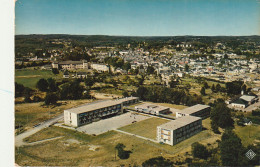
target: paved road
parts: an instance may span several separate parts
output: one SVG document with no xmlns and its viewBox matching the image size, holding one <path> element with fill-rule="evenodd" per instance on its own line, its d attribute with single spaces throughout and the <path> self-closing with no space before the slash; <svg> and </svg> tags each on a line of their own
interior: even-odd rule
<svg viewBox="0 0 260 167">
<path fill-rule="evenodd" d="M 28 130 L 23 133 L 16 136 L 15 137 L 15 146 L 19 147 L 25 145 L 27 145 L 27 143 L 22 140 L 27 137 L 28 137 L 41 130 L 57 122 L 62 119 L 63 119 L 63 113 L 61 114 L 60 115 L 56 117 L 46 121 L 42 123 L 38 126 Z"/>
<path fill-rule="evenodd" d="M 151 141 L 157 143 L 158 143 L 158 141 L 148 138 L 134 134 L 127 132 L 117 129 L 115 131 L 129 135 L 133 136 L 146 140 Z"/>
<path fill-rule="evenodd" d="M 133 121 L 139 122 L 140 121 L 150 118 L 150 117 L 142 115 L 136 114 L 129 112 L 120 115 L 105 119 L 95 122 L 89 124 L 76 128 L 77 131 L 83 132 L 91 135 L 93 134 L 98 135 L 106 132 L 111 130 L 115 130 L 116 129 L 127 125 L 132 124 Z"/>
</svg>

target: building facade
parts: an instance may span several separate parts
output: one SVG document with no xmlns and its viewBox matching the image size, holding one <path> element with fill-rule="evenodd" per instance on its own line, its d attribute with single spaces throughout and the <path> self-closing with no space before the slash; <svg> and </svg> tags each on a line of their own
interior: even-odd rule
<svg viewBox="0 0 260 167">
<path fill-rule="evenodd" d="M 66 70 L 83 69 L 88 69 L 88 64 L 86 60 L 81 60 L 83 61 L 69 61 L 53 62 L 52 64 L 52 68 L 65 69 L 63 70 L 67 69 Z"/>
<path fill-rule="evenodd" d="M 64 110 L 64 123 L 67 125 L 75 127 L 81 126 L 92 122 L 99 119 L 113 114 L 122 113 L 123 111 L 123 107 L 122 103 L 116 101 L 108 100 L 109 101 L 105 101 L 92 103 L 75 108 Z"/>
<path fill-rule="evenodd" d="M 144 113 L 156 115 L 163 114 L 170 112 L 170 108 L 168 107 L 166 107 L 162 106 L 149 103 L 146 103 L 136 106 L 135 107 L 136 110 L 140 112 L 144 112 Z"/>
<path fill-rule="evenodd" d="M 171 145 L 174 145 L 202 131 L 202 120 L 200 117 L 190 116 L 185 116 L 180 118 L 169 122 L 158 126 L 157 129 L 157 140 L 159 143 L 163 143 Z"/>
<path fill-rule="evenodd" d="M 139 101 L 139 98 L 133 97 L 130 97 L 126 98 L 114 100 L 99 101 L 91 103 L 74 108 L 64 110 L 64 123 L 69 126 L 76 127 L 78 127 L 106 117 L 123 113 L 123 104 L 127 105 L 135 103 Z"/>
<path fill-rule="evenodd" d="M 98 64 L 91 64 L 91 68 L 98 71 L 99 72 L 109 72 L 110 69 L 108 65 Z"/>
</svg>

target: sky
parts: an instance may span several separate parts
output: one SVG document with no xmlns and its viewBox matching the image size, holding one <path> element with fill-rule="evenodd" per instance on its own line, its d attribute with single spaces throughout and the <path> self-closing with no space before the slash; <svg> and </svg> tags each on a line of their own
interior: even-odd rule
<svg viewBox="0 0 260 167">
<path fill-rule="evenodd" d="M 17 0 L 15 7 L 15 34 L 64 34 L 87 35 L 113 35 L 136 36 L 167 36 L 190 35 L 215 36 L 220 35 L 231 35 L 235 36 L 244 35 L 260 35 L 260 0 Z"/>
</svg>

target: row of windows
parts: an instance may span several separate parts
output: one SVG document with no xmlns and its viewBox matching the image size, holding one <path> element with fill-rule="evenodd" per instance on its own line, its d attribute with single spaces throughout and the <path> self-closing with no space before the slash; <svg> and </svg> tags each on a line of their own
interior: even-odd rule
<svg viewBox="0 0 260 167">
<path fill-rule="evenodd" d="M 180 128 L 176 130 L 176 133 L 179 133 L 187 130 L 198 125 L 200 125 L 200 121 L 195 121 L 197 122 L 194 122 L 185 126 Z"/>
<path fill-rule="evenodd" d="M 195 131 L 182 137 L 176 139 L 176 142 L 179 142 L 184 140 L 198 133 L 200 131 Z"/>
<path fill-rule="evenodd" d="M 182 138 L 183 137 L 192 135 L 196 132 L 200 131 L 200 127 L 196 128 L 192 129 L 194 130 L 189 130 L 189 131 L 177 134 L 176 133 L 176 138 Z"/>
<path fill-rule="evenodd" d="M 100 117 L 112 114 L 120 112 L 122 110 L 116 109 L 118 110 L 113 110 L 105 112 L 92 114 L 93 115 L 81 115 L 81 117 L 79 117 L 79 123 L 80 125 L 90 122 L 94 119 L 96 118 L 100 118 Z"/>
<path fill-rule="evenodd" d="M 91 115 L 99 113 L 108 112 L 106 111 L 120 110 L 121 109 L 121 105 L 119 105 L 121 104 L 109 107 L 99 109 L 89 112 L 79 114 L 79 118 L 80 117 L 88 115 Z"/>
</svg>

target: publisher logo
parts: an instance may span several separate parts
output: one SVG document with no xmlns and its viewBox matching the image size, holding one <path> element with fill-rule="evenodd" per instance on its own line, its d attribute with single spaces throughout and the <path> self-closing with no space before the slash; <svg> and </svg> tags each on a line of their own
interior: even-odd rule
<svg viewBox="0 0 260 167">
<path fill-rule="evenodd" d="M 248 159 L 252 160 L 256 155 L 251 149 L 245 154 Z"/>
</svg>

